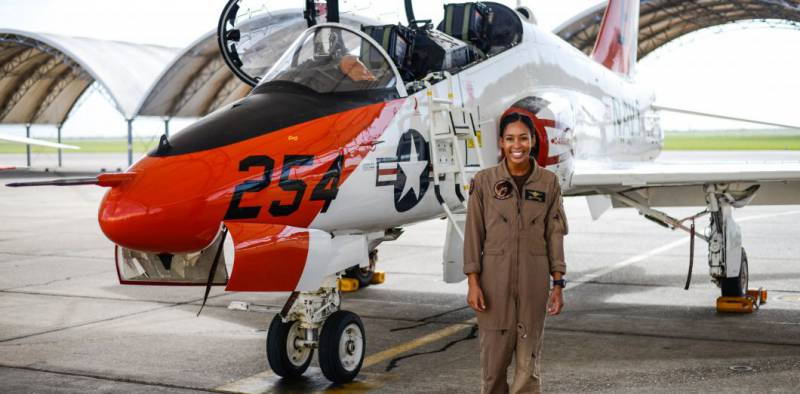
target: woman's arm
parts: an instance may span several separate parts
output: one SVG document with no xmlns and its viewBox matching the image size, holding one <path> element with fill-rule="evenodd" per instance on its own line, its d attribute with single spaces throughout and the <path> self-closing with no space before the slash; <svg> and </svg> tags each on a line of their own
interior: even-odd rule
<svg viewBox="0 0 800 394">
<path fill-rule="evenodd" d="M 483 194 L 480 188 L 480 172 L 474 176 L 470 185 L 466 224 L 465 225 L 465 236 L 463 253 L 464 259 L 463 269 L 468 278 L 468 295 L 467 300 L 470 307 L 477 311 L 485 311 L 486 307 L 479 279 L 482 268 L 482 256 L 483 246 L 485 239 L 485 228 Z"/>
<path fill-rule="evenodd" d="M 551 203 L 546 218 L 546 229 L 545 233 L 547 238 L 548 252 L 548 257 L 550 266 L 550 270 L 553 280 L 560 280 L 566 271 L 566 265 L 564 255 L 563 237 L 568 233 L 568 228 L 567 219 L 564 212 L 563 203 L 560 186 L 556 179 L 554 189 L 554 198 Z M 563 296 L 563 288 L 557 285 L 552 288 L 548 302 L 548 315 L 558 315 L 561 311 L 564 305 Z"/>
</svg>

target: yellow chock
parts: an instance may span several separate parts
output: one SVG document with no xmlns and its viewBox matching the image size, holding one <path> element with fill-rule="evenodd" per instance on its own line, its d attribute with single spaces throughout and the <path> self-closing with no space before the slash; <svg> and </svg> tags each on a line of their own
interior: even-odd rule
<svg viewBox="0 0 800 394">
<path fill-rule="evenodd" d="M 759 303 L 757 304 L 765 304 L 767 301 L 768 293 L 767 295 L 767 290 L 762 288 L 758 288 L 760 289 L 751 289 L 747 290 L 747 295 L 751 297 Z"/>
<path fill-rule="evenodd" d="M 372 278 L 370 283 L 374 285 L 376 284 L 380 284 L 384 283 L 385 279 L 385 272 L 383 271 L 375 271 L 373 274 Z"/>
<path fill-rule="evenodd" d="M 359 283 L 357 279 L 351 278 L 340 278 L 338 281 L 338 287 L 341 292 L 352 292 L 357 291 L 359 287 Z"/>
<path fill-rule="evenodd" d="M 752 313 L 754 309 L 754 299 L 749 297 L 718 297 L 716 305 L 717 312 L 730 313 Z"/>
</svg>

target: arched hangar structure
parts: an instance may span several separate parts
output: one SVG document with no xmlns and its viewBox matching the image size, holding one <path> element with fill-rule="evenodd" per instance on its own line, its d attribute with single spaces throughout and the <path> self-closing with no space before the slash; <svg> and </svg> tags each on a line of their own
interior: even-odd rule
<svg viewBox="0 0 800 394">
<path fill-rule="evenodd" d="M 61 128 L 75 104 L 87 88 L 97 81 L 100 90 L 108 97 L 119 112 L 128 120 L 130 141 L 130 126 L 142 97 L 176 52 L 173 48 L 38 33 L 8 29 L 0 29 L 0 124 L 24 124 L 30 137 L 30 124 L 56 125 L 60 141 Z M 30 150 L 27 161 L 30 167 Z M 62 158 L 59 151 L 59 166 Z"/>
<path fill-rule="evenodd" d="M 638 42 L 638 58 L 640 59 L 659 47 L 679 37 L 704 28 L 740 21 L 753 20 L 763 21 L 788 22 L 800 27 L 800 1 L 795 0 L 641 0 Z M 606 1 L 584 11 L 563 23 L 554 30 L 556 34 L 583 52 L 589 54 L 593 48 L 606 6 Z"/>
</svg>

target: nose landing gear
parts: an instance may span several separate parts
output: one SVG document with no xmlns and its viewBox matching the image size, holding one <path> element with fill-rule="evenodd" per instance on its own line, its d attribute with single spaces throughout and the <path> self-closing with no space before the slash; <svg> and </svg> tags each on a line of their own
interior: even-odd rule
<svg viewBox="0 0 800 394">
<path fill-rule="evenodd" d="M 323 287 L 314 292 L 299 292 L 290 297 L 282 313 L 275 316 L 270 325 L 267 337 L 267 356 L 271 369 L 279 376 L 290 379 L 300 377 L 308 368 L 315 348 L 317 349 L 320 368 L 327 379 L 334 383 L 340 384 L 352 381 L 360 372 L 366 351 L 366 336 L 362 321 L 354 312 L 339 310 L 340 304 L 339 290 L 336 286 L 337 277 L 332 277 L 325 280 Z"/>
</svg>

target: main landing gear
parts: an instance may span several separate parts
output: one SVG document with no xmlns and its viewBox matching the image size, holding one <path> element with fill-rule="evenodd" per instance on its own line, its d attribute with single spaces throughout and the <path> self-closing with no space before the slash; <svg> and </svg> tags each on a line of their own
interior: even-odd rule
<svg viewBox="0 0 800 394">
<path fill-rule="evenodd" d="M 720 287 L 722 298 L 730 297 L 741 298 L 748 297 L 749 274 L 747 256 L 742 244 L 741 230 L 733 217 L 733 208 L 740 208 L 745 206 L 751 201 L 760 186 L 754 185 L 742 190 L 735 190 L 726 184 L 718 184 L 704 186 L 707 207 L 704 211 L 684 219 L 677 219 L 669 216 L 663 212 L 651 208 L 638 196 L 616 193 L 611 196 L 618 201 L 635 208 L 648 219 L 672 229 L 681 229 L 689 232 L 692 236 L 708 242 L 708 257 L 709 271 L 712 281 Z M 706 214 L 710 214 L 710 224 L 705 234 L 697 234 L 694 230 L 694 220 Z M 753 291 L 759 294 L 757 301 L 766 300 L 766 291 Z M 691 221 L 691 228 L 686 223 Z M 689 284 L 687 279 L 687 290 Z"/>
<path fill-rule="evenodd" d="M 320 368 L 327 379 L 334 383 L 342 384 L 352 381 L 361 369 L 366 350 L 366 336 L 362 321 L 355 313 L 339 309 L 340 299 L 336 276 L 325 279 L 322 287 L 314 292 L 296 292 L 292 294 L 280 314 L 274 317 L 267 334 L 267 357 L 272 370 L 278 375 L 285 378 L 296 378 L 302 375 L 309 366 L 315 349 L 317 349 Z"/>
</svg>

